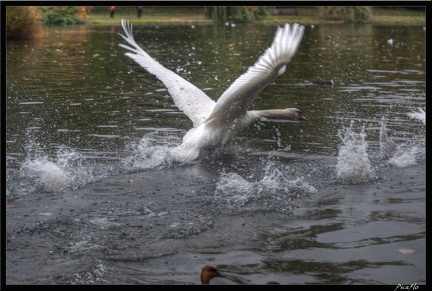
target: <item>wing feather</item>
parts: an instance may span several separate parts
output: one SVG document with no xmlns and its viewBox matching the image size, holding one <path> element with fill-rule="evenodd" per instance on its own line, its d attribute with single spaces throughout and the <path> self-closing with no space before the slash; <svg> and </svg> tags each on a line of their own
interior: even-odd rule
<svg viewBox="0 0 432 291">
<path fill-rule="evenodd" d="M 130 46 L 123 44 L 119 44 L 119 46 L 130 51 L 124 54 L 136 62 L 150 73 L 156 76 L 161 81 L 164 83 L 173 99 L 175 105 L 191 119 L 195 127 L 199 126 L 210 114 L 215 106 L 215 102 L 202 91 L 198 88 L 172 71 L 166 68 L 145 52 L 135 41 L 133 35 L 132 25 L 123 19 L 121 22 L 125 35 L 119 33 Z"/>
<path fill-rule="evenodd" d="M 297 24 L 290 25 L 286 23 L 284 27 L 278 27 L 272 44 L 258 60 L 254 65 L 248 68 L 247 72 L 242 75 L 234 81 L 230 87 L 224 92 L 217 102 L 210 118 L 223 115 L 233 116 L 240 116 L 246 112 L 259 93 L 279 76 L 284 73 L 287 65 L 295 54 L 303 36 L 304 30 L 304 26 Z"/>
</svg>

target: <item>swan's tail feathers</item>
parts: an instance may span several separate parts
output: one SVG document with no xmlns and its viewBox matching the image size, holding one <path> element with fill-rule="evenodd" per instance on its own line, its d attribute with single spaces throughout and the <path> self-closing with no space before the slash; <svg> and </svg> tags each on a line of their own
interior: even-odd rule
<svg viewBox="0 0 432 291">
<path fill-rule="evenodd" d="M 426 125 L 426 113 L 423 109 L 419 108 L 418 107 L 418 112 L 414 112 L 408 113 L 407 114 L 410 118 L 419 120 L 420 121 L 425 125 Z"/>
</svg>

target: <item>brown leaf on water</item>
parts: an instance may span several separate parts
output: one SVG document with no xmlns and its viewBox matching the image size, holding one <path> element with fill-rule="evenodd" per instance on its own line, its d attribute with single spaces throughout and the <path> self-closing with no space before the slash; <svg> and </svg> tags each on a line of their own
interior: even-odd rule
<svg viewBox="0 0 432 291">
<path fill-rule="evenodd" d="M 51 212 L 42 212 L 40 213 L 39 214 L 39 215 L 44 216 L 51 216 L 54 214 Z"/>
<path fill-rule="evenodd" d="M 128 180 L 128 183 L 132 183 L 137 181 L 136 180 Z"/>
<path fill-rule="evenodd" d="M 399 249 L 398 251 L 404 254 L 410 254 L 415 253 L 415 250 L 406 248 L 401 248 L 403 249 Z"/>
</svg>

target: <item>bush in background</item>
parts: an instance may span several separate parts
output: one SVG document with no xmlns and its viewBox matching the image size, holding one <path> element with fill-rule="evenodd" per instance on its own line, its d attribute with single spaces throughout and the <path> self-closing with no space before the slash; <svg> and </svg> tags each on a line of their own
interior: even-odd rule
<svg viewBox="0 0 432 291">
<path fill-rule="evenodd" d="M 6 12 L 6 33 L 8 39 L 30 39 L 35 37 L 39 34 L 40 30 L 39 20 L 40 18 L 37 7 L 27 6 L 8 6 Z"/>
<path fill-rule="evenodd" d="M 372 11 L 371 7 L 367 6 L 349 6 L 345 7 L 337 6 L 325 6 L 320 8 L 320 13 L 323 18 L 327 20 L 334 20 L 347 22 L 352 23 L 361 23 L 368 22 L 372 15 Z"/>
<path fill-rule="evenodd" d="M 71 25 L 76 24 L 82 24 L 86 22 L 83 19 L 79 18 L 87 15 L 86 9 L 79 6 L 46 6 L 41 9 L 44 15 L 43 20 L 44 24 L 51 26 Z"/>
<path fill-rule="evenodd" d="M 249 22 L 262 19 L 271 14 L 275 7 L 257 6 L 239 6 L 241 7 L 233 6 L 213 6 L 211 7 L 205 7 L 204 9 L 205 17 L 220 22 L 224 22 L 228 20 L 232 21 L 241 22 Z"/>
</svg>

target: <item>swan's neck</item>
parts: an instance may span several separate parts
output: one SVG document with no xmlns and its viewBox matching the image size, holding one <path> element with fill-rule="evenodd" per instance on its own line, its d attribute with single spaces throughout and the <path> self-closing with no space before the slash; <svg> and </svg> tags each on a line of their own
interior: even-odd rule
<svg viewBox="0 0 432 291">
<path fill-rule="evenodd" d="M 297 110 L 288 108 L 286 109 L 277 109 L 263 110 L 259 110 L 249 111 L 248 113 L 250 120 L 250 124 L 255 122 L 263 118 L 270 119 L 280 119 L 293 120 L 297 120 L 299 116 Z"/>
<path fill-rule="evenodd" d="M 295 108 L 288 108 L 284 109 L 258 110 L 247 111 L 246 114 L 239 116 L 234 119 L 226 117 L 224 118 L 221 116 L 216 115 L 211 118 L 207 122 L 206 126 L 214 131 L 218 132 L 217 135 L 220 136 L 234 135 L 244 128 L 262 119 L 277 119 L 294 120 L 298 120 L 299 118 L 298 110 Z"/>
</svg>

